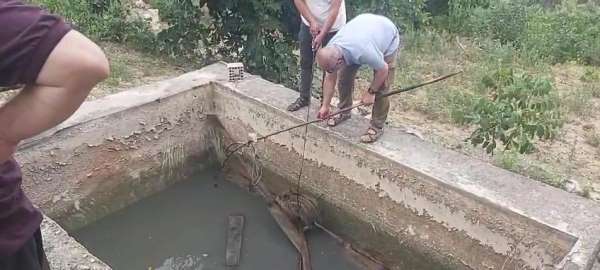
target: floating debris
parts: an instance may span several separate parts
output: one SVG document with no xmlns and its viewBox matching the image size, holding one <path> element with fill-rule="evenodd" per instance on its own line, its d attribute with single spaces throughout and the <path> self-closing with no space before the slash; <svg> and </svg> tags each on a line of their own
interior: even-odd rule
<svg viewBox="0 0 600 270">
<path fill-rule="evenodd" d="M 240 261 L 243 236 L 244 222 L 244 216 L 229 216 L 228 221 L 229 228 L 228 229 L 226 248 L 226 265 L 231 267 L 232 266 L 238 266 Z"/>
</svg>

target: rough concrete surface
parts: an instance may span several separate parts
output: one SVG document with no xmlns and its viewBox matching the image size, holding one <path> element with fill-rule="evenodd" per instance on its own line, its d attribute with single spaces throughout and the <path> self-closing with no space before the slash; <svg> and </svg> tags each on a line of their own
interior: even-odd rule
<svg viewBox="0 0 600 270">
<path fill-rule="evenodd" d="M 326 221 L 348 237 L 370 249 L 380 249 L 385 260 L 408 269 L 425 269 L 414 257 L 435 260 L 458 269 L 591 269 L 600 245 L 600 208 L 596 203 L 428 143 L 402 131 L 389 128 L 378 143 L 369 146 L 357 143 L 360 134 L 369 123 L 363 117 L 354 118 L 332 130 L 316 124 L 308 128 L 305 174 L 301 182 L 301 188 L 321 197 L 328 206 Z M 70 230 L 90 222 L 169 185 L 174 169 L 186 168 L 191 164 L 209 164 L 209 155 L 221 125 L 234 140 L 247 141 L 251 132 L 264 135 L 302 122 L 306 110 L 290 113 L 283 108 L 298 95 L 283 87 L 252 76 L 238 83 L 225 82 L 225 64 L 219 63 L 174 79 L 135 89 L 87 103 L 75 115 L 60 126 L 24 144 L 17 158 L 23 163 L 26 193 L 46 212 Z M 296 177 L 302 145 L 303 128 L 271 138 L 257 147 L 265 167 L 289 181 Z M 355 234 L 355 227 L 363 232 L 366 225 L 378 234 Z M 342 217 L 355 218 L 358 225 L 346 224 Z M 108 204 L 111 200 L 119 201 L 116 206 Z M 385 239 L 377 243 L 370 238 Z"/>
<path fill-rule="evenodd" d="M 62 229 L 56 222 L 45 216 L 41 228 L 44 241 L 44 249 L 49 260 L 51 269 L 60 270 L 110 270 L 111 268 L 94 256 L 84 247 L 68 235 L 66 231 Z"/>
<path fill-rule="evenodd" d="M 206 157 L 208 151 L 206 141 L 211 120 L 204 111 L 212 91 L 207 83 L 202 90 L 190 91 L 196 84 L 185 84 L 189 80 L 184 79 L 179 82 L 164 82 L 148 88 L 139 88 L 84 104 L 78 112 L 51 135 L 42 136 L 24 145 L 17 155 L 25 177 L 23 186 L 29 197 L 49 215 L 69 230 L 74 230 L 123 207 L 139 199 L 162 189 L 178 179 L 175 174 L 184 172 L 180 168 L 197 169 L 211 162 Z M 178 89 L 188 90 L 180 95 L 174 95 Z M 195 166 L 182 166 L 191 162 Z M 198 81 L 196 77 L 190 81 Z"/>
<path fill-rule="evenodd" d="M 311 127 L 306 157 L 316 163 L 318 167 L 330 167 L 330 176 L 339 174 L 362 187 L 363 192 L 373 192 L 380 198 L 389 200 L 410 210 L 421 221 L 411 226 L 395 226 L 394 230 L 399 239 L 412 235 L 424 238 L 420 241 L 428 244 L 432 247 L 447 248 L 439 251 L 446 256 L 459 253 L 458 260 L 475 269 L 500 269 L 510 263 L 536 269 L 548 268 L 589 269 L 596 253 L 600 237 L 600 229 L 596 225 L 600 218 L 600 210 L 596 203 L 528 179 L 504 170 L 422 141 L 411 135 L 388 128 L 380 141 L 372 145 L 357 144 L 358 137 L 368 124 L 366 120 L 356 118 L 336 128 Z M 262 135 L 299 123 L 306 112 L 286 113 L 283 107 L 295 98 L 295 93 L 256 77 L 237 83 L 221 82 L 222 91 L 215 91 L 217 115 L 224 126 L 238 140 L 249 139 L 244 132 L 252 131 Z M 463 234 L 462 241 L 469 238 L 488 250 L 480 255 L 494 253 L 508 259 L 486 262 L 487 257 L 459 250 L 452 250 L 461 242 L 445 241 L 444 237 Z M 300 130 L 272 137 L 270 141 L 274 144 L 296 153 L 300 152 L 302 144 Z M 288 155 L 281 152 L 272 156 L 272 167 L 287 176 L 293 176 L 297 169 L 297 165 L 288 165 L 289 171 L 285 172 L 285 166 L 294 159 L 283 159 Z M 445 227 L 446 233 L 438 235 L 428 233 L 433 224 Z M 204 69 L 215 74 L 225 74 L 215 65 Z M 399 215 L 397 220 L 387 221 L 393 226 L 409 216 Z M 274 152 L 275 147 L 266 146 L 263 155 Z M 385 216 L 371 218 L 385 225 Z M 326 196 L 334 197 L 336 189 L 330 189 Z M 362 213 L 363 217 L 368 218 L 373 213 Z M 382 211 L 389 214 L 394 211 Z"/>
<path fill-rule="evenodd" d="M 210 78 L 204 78 L 202 74 L 191 73 L 174 80 L 161 82 L 85 103 L 77 113 L 58 127 L 22 144 L 15 158 L 21 163 L 24 176 L 23 187 L 29 198 L 45 212 L 68 230 L 75 230 L 124 207 L 140 199 L 163 189 L 186 174 L 213 164 L 208 155 L 211 145 L 207 143 L 213 121 L 204 111 L 213 111 L 208 108 L 212 91 L 209 84 Z M 79 256 L 71 238 L 55 223 L 47 218 L 43 226 L 46 246 L 50 252 L 53 269 L 105 269 L 93 268 L 104 264 L 91 262 L 98 259 L 88 256 Z M 202 87 L 201 91 L 195 91 L 195 87 Z"/>
</svg>

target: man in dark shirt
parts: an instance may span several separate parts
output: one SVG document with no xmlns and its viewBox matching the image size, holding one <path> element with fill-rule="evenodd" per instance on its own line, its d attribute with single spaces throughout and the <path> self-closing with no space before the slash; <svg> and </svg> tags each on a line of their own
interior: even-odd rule
<svg viewBox="0 0 600 270">
<path fill-rule="evenodd" d="M 7 86 L 24 85 L 23 89 L 11 100 L 0 106 L 0 270 L 32 270 L 49 269 L 43 250 L 40 229 L 42 215 L 25 196 L 21 188 L 21 176 L 20 167 L 12 157 L 19 142 L 36 135 L 62 122 L 76 111 L 94 86 L 109 75 L 109 67 L 107 59 L 99 47 L 80 33 L 72 29 L 60 18 L 44 11 L 38 7 L 27 5 L 15 0 L 0 0 L 0 87 Z"/>
</svg>

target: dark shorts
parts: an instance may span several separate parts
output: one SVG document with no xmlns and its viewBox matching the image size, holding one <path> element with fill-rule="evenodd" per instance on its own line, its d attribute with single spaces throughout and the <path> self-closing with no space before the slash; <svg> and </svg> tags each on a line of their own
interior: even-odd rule
<svg viewBox="0 0 600 270">
<path fill-rule="evenodd" d="M 31 84 L 35 83 L 42 68 L 50 54 L 59 42 L 71 29 L 60 17 L 52 15 L 38 7 L 24 4 L 20 1 L 10 0 L 0 0 L 0 86 L 10 86 L 24 84 Z"/>
<path fill-rule="evenodd" d="M 49 264 L 43 249 L 41 232 L 38 230 L 34 235 L 18 252 L 13 255 L 4 258 L 0 258 L 0 269 L 5 270 L 49 270 Z"/>
</svg>

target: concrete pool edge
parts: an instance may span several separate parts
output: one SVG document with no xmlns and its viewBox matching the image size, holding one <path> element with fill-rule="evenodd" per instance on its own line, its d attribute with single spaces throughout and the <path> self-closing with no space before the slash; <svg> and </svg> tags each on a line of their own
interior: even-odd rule
<svg viewBox="0 0 600 270">
<path fill-rule="evenodd" d="M 82 245 L 73 238 L 59 225 L 48 217 L 45 215 L 41 228 L 44 241 L 44 248 L 49 261 L 51 269 L 60 270 L 110 270 L 111 268 L 92 254 Z"/>
<path fill-rule="evenodd" d="M 335 141 L 342 142 L 342 147 L 363 149 L 355 153 L 373 154 L 404 168 L 410 173 L 415 173 L 445 189 L 449 189 L 478 203 L 506 213 L 523 221 L 527 224 L 533 224 L 532 228 L 522 227 L 523 230 L 536 230 L 542 228 L 549 230 L 549 234 L 572 241 L 568 254 L 556 262 L 556 267 L 567 269 L 590 269 L 594 261 L 600 238 L 600 228 L 595 226 L 600 219 L 600 212 L 596 203 L 552 187 L 525 178 L 521 176 L 428 143 L 394 129 L 388 129 L 381 141 L 371 146 L 356 143 L 359 133 L 367 126 L 367 119 L 358 119 L 333 129 L 312 126 L 309 131 L 320 135 L 309 138 L 308 145 L 319 141 L 321 136 L 330 141 L 311 150 L 341 145 L 329 142 Z M 252 130 L 260 134 L 267 134 L 283 127 L 300 123 L 304 117 L 304 112 L 290 113 L 286 112 L 284 106 L 295 98 L 295 93 L 256 77 L 241 82 L 231 83 L 221 80 L 216 83 L 229 91 L 215 91 L 217 103 L 216 110 L 226 106 L 230 99 L 239 99 L 239 103 L 216 113 L 221 123 L 230 121 L 233 125 L 225 130 L 234 130 L 249 125 Z M 302 132 L 296 131 L 287 135 L 282 134 L 272 139 L 273 146 L 265 151 L 272 151 L 277 147 L 282 147 L 298 154 L 300 150 Z M 327 161 L 325 157 L 327 150 L 313 155 L 307 154 L 307 159 L 316 160 L 319 167 L 335 164 L 335 161 Z M 204 69 L 215 74 L 223 74 L 223 67 L 212 66 Z M 344 172 L 345 163 L 331 166 L 333 171 Z M 243 119 L 237 124 L 231 122 L 237 117 L 229 112 L 232 108 Z M 394 194 L 393 186 L 389 191 L 384 190 L 380 195 L 389 197 Z M 381 190 L 381 182 L 372 182 L 370 188 Z M 510 245 L 517 245 L 524 239 L 512 239 Z M 530 267 L 544 268 L 555 267 L 547 265 L 530 265 Z M 337 159 L 343 155 L 343 151 L 339 151 L 332 157 Z M 274 159 L 275 168 L 282 168 L 281 164 Z M 293 172 L 280 172 L 288 177 L 293 176 Z M 241 131 L 237 139 L 247 139 Z M 365 171 L 354 176 L 370 176 Z M 360 165 L 361 161 L 354 160 L 354 165 Z M 528 245 L 522 249 L 529 249 L 532 245 Z M 415 158 L 417 152 L 422 158 Z M 379 168 L 381 174 L 386 169 Z M 397 203 L 407 203 L 401 199 Z M 450 225 L 449 230 L 457 230 Z M 268 121 L 275 118 L 279 121 Z"/>
<path fill-rule="evenodd" d="M 309 143 L 315 143 L 322 148 L 331 144 L 340 149 L 327 149 L 306 157 L 314 164 L 309 164 L 309 175 L 324 177 L 324 171 L 362 192 L 371 192 L 374 200 L 390 206 L 403 205 L 409 210 L 425 216 L 448 230 L 448 235 L 461 230 L 473 230 L 478 228 L 469 225 L 463 211 L 463 220 L 457 223 L 455 214 L 462 209 L 440 208 L 441 204 L 452 205 L 453 200 L 467 202 L 472 206 L 484 206 L 485 211 L 498 211 L 499 215 L 517 219 L 520 226 L 505 228 L 495 235 L 501 235 L 504 231 L 521 230 L 515 236 L 532 234 L 528 230 L 543 228 L 545 236 L 557 237 L 563 246 L 574 242 L 567 255 L 557 264 L 560 269 L 591 269 L 600 241 L 600 229 L 596 226 L 600 220 L 600 209 L 593 202 L 530 180 L 427 143 L 393 129 L 388 129 L 382 141 L 372 146 L 359 145 L 355 143 L 357 135 L 367 122 L 363 119 L 353 119 L 349 124 L 332 130 L 319 127 L 310 127 Z M 216 64 L 171 80 L 128 91 L 85 104 L 79 112 L 60 127 L 29 142 L 22 148 L 20 157 L 29 161 L 23 169 L 44 158 L 39 155 L 50 151 L 40 143 L 50 143 L 67 132 L 69 139 L 78 134 L 77 130 L 102 119 L 116 121 L 115 114 L 182 94 L 189 94 L 199 87 L 217 88 L 202 90 L 202 101 L 190 102 L 187 106 L 199 105 L 204 107 L 202 114 L 217 116 L 227 130 L 235 139 L 247 139 L 247 132 L 252 131 L 262 134 L 277 130 L 283 126 L 300 123 L 303 117 L 302 112 L 289 113 L 282 110 L 285 103 L 292 101 L 296 93 L 253 76 L 246 80 L 235 84 L 224 81 L 224 64 Z M 276 172 L 288 177 L 292 176 L 297 166 L 282 167 L 278 162 L 294 160 L 299 150 L 300 132 L 295 132 L 270 140 L 262 150 L 267 156 L 268 166 L 281 168 Z M 416 185 L 422 184 L 435 187 L 436 192 L 448 192 L 448 200 L 443 202 L 429 201 L 419 209 L 402 191 L 412 189 L 399 181 L 399 174 L 412 175 L 410 181 Z M 407 227 L 392 233 L 422 237 L 427 234 L 416 228 Z M 339 160 L 352 160 L 354 164 L 350 166 L 332 161 L 332 157 L 347 155 Z M 464 261 L 474 269 L 483 269 L 475 257 Z M 43 202 L 48 208 L 54 199 L 47 196 L 43 199 L 33 197 L 35 203 Z M 363 215 L 383 224 L 380 227 L 389 228 L 377 215 L 362 214 L 357 210 L 359 216 Z M 31 181 L 25 188 L 27 192 L 40 193 Z M 91 144 L 101 144 L 104 138 L 100 137 L 85 142 Z M 378 166 L 358 168 L 358 162 L 364 165 L 383 164 L 389 166 Z M 507 239 L 508 245 L 519 245 L 519 239 Z M 278 161 L 269 155 L 279 154 L 288 156 Z M 474 233 L 471 240 L 487 243 L 490 239 L 478 239 Z M 427 197 L 416 190 L 410 194 L 420 198 Z M 133 129 L 124 130 L 119 136 L 127 136 Z M 352 209 L 355 205 L 350 204 L 345 207 Z M 361 154 L 368 158 L 355 158 Z M 325 156 L 322 161 L 318 155 Z M 80 172 L 79 177 L 86 179 Z"/>
</svg>

